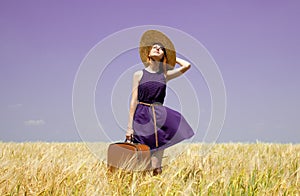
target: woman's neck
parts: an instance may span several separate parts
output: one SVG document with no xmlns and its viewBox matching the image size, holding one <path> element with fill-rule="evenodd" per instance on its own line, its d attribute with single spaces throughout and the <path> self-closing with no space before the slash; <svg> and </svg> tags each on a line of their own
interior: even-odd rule
<svg viewBox="0 0 300 196">
<path fill-rule="evenodd" d="M 160 62 L 155 61 L 151 60 L 148 67 L 146 68 L 148 71 L 155 72 L 159 72 L 160 70 Z"/>
</svg>

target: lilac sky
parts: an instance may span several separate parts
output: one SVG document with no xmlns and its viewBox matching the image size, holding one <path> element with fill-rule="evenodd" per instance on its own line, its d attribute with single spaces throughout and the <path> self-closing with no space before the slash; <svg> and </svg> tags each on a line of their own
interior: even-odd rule
<svg viewBox="0 0 300 196">
<path fill-rule="evenodd" d="M 155 1 L 88 1 L 34 1 L 30 0 L 24 1 L 9 0 L 0 2 L 0 92 L 0 141 L 81 141 L 74 122 L 72 108 L 72 90 L 75 77 L 80 64 L 90 49 L 106 37 L 120 30 L 141 25 L 160 25 L 167 26 L 181 30 L 191 35 L 204 45 L 219 66 L 226 87 L 227 101 L 227 112 L 224 126 L 217 142 L 253 142 L 260 141 L 265 142 L 300 143 L 300 87 L 300 65 L 299 61 L 300 51 L 300 1 Z M 200 141 L 204 130 L 197 130 L 199 134 L 195 141 Z M 194 77 L 192 68 L 186 77 Z M 123 135 L 115 135 L 114 139 L 123 139 Z M 134 59 L 138 59 L 136 54 L 132 54 Z M 116 130 L 113 124 L 110 131 Z M 99 114 L 105 112 L 98 108 Z M 101 96 L 96 97 L 101 103 Z"/>
</svg>

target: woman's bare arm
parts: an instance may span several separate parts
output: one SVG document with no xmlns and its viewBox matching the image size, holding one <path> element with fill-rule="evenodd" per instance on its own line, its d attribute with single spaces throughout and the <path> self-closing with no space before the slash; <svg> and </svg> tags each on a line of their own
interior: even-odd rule
<svg viewBox="0 0 300 196">
<path fill-rule="evenodd" d="M 133 123 L 133 119 L 137 104 L 138 104 L 138 85 L 141 78 L 143 74 L 143 72 L 141 71 L 136 71 L 133 76 L 132 91 L 132 95 L 130 104 L 129 115 L 128 124 L 127 128 L 126 137 L 127 139 L 131 139 L 131 135 L 135 132 L 134 131 L 132 127 Z"/>
<path fill-rule="evenodd" d="M 181 75 L 186 72 L 186 71 L 190 69 L 191 65 L 189 62 L 180 58 L 176 57 L 176 63 L 181 67 L 177 68 L 176 68 L 172 70 L 168 70 L 166 74 L 166 80 L 168 81 L 177 77 Z"/>
</svg>

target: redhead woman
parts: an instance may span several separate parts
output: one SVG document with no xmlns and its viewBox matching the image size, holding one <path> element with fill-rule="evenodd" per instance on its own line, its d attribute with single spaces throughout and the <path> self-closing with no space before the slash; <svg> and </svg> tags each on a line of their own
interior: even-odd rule
<svg viewBox="0 0 300 196">
<path fill-rule="evenodd" d="M 173 44 L 167 36 L 161 32 L 156 30 L 148 30 L 142 35 L 139 50 L 141 59 L 145 66 L 145 68 L 134 73 L 133 78 L 132 95 L 130 105 L 128 125 L 126 136 L 127 140 L 132 140 L 137 143 L 145 144 L 149 146 L 151 150 L 151 163 L 153 170 L 153 175 L 161 174 L 162 170 L 161 168 L 164 149 L 180 142 L 193 136 L 194 132 L 183 116 L 178 112 L 163 105 L 166 92 L 166 86 L 169 81 L 180 76 L 190 69 L 191 65 L 185 60 L 176 57 L 175 49 Z M 175 68 L 176 64 L 180 65 Z"/>
</svg>

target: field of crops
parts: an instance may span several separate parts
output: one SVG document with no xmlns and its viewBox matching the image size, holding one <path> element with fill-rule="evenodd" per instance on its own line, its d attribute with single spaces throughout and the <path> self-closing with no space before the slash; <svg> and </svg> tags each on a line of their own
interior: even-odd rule
<svg viewBox="0 0 300 196">
<path fill-rule="evenodd" d="M 84 143 L 40 143 L 0 143 L 0 195 L 300 195 L 300 145 L 284 144 L 267 144 L 263 143 L 249 144 L 230 143 L 226 144 L 219 144 L 207 146 L 203 144 L 183 144 L 168 149 L 165 154 L 163 171 L 162 175 L 152 176 L 151 172 L 147 173 L 118 171 L 114 173 L 108 172 L 105 161 L 101 161 L 106 157 L 107 144 L 95 144 L 95 148 L 99 148 L 99 154 L 95 156 Z M 184 145 L 186 149 L 171 162 L 170 156 Z"/>
</svg>

